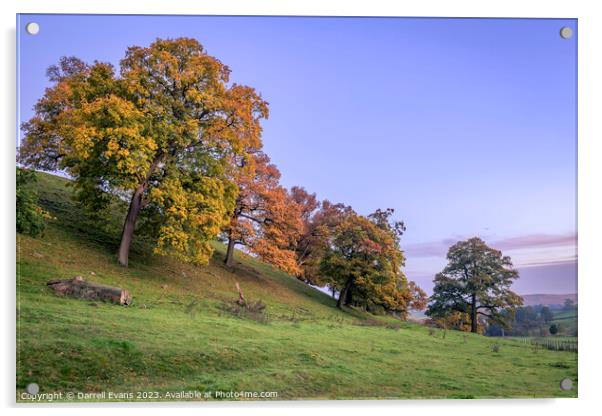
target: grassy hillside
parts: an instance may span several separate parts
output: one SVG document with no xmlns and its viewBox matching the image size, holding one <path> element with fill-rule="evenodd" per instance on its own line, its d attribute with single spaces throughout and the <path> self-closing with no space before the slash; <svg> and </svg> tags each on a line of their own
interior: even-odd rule
<svg viewBox="0 0 602 416">
<path fill-rule="evenodd" d="M 446 333 L 384 317 L 375 317 L 358 311 L 338 312 L 333 299 L 289 276 L 239 253 L 236 268 L 229 270 L 222 266 L 223 248 L 219 243 L 210 265 L 202 268 L 180 263 L 168 258 L 151 256 L 145 242 L 137 241 L 127 270 L 117 265 L 115 258 L 119 225 L 114 219 L 103 223 L 87 220 L 71 201 L 67 180 L 40 173 L 38 184 L 42 205 L 55 216 L 41 239 L 18 235 L 17 387 L 18 399 L 28 383 L 39 383 L 40 392 L 158 392 L 162 398 L 167 391 L 196 390 L 203 392 L 228 391 L 276 391 L 278 399 L 413 398 L 558 397 L 576 397 L 577 357 L 574 353 L 535 349 L 522 343 L 450 331 Z M 126 307 L 55 296 L 46 285 L 47 280 L 79 276 L 101 283 L 127 288 L 135 296 L 133 305 Z M 248 300 L 266 303 L 266 316 L 254 319 L 234 314 L 229 306 L 237 296 L 234 282 L 239 282 Z M 567 376 L 576 383 L 572 391 L 559 390 L 559 381 Z"/>
</svg>

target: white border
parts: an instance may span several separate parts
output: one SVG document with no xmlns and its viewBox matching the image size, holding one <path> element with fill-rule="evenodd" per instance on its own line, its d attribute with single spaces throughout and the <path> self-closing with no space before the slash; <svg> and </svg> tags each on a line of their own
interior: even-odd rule
<svg viewBox="0 0 602 416">
<path fill-rule="evenodd" d="M 1 346 L 3 361 L 0 389 L 3 406 L 9 407 L 7 414 L 28 414 L 36 408 L 15 405 L 14 350 L 15 309 L 14 186 L 15 126 L 15 13 L 75 13 L 297 15 L 492 17 L 550 17 L 579 19 L 579 295 L 580 316 L 579 327 L 580 346 L 579 399 L 532 400 L 414 401 L 374 402 L 361 401 L 347 402 L 309 402 L 186 404 L 175 405 L 165 404 L 143 407 L 139 404 L 123 406 L 105 405 L 101 408 L 65 406 L 46 406 L 38 410 L 41 415 L 79 415 L 83 413 L 95 415 L 116 414 L 141 415 L 164 414 L 168 409 L 176 408 L 179 415 L 217 412 L 236 415 L 295 414 L 344 412 L 350 414 L 365 414 L 373 409 L 378 412 L 418 412 L 426 414 L 464 415 L 468 412 L 505 416 L 509 413 L 544 413 L 548 415 L 588 414 L 594 412 L 600 381 L 600 341 L 602 330 L 599 306 L 602 294 L 600 264 L 600 237 L 602 233 L 602 102 L 601 98 L 602 50 L 602 15 L 596 10 L 597 1 L 516 0 L 496 1 L 456 0 L 405 1 L 367 0 L 170 0 L 166 1 L 134 0 L 75 1 L 70 0 L 4 0 L 0 3 L 3 34 L 2 50 L 1 107 L 0 113 L 3 138 L 0 195 L 4 196 L 1 217 L 3 222 L 2 257 L 6 272 L 2 276 L 2 328 L 5 336 Z"/>
</svg>

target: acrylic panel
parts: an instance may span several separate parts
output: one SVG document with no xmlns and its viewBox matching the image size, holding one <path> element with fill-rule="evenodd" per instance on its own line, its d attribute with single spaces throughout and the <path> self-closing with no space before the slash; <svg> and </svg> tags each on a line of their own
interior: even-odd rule
<svg viewBox="0 0 602 416">
<path fill-rule="evenodd" d="M 544 19 L 113 15 L 17 15 L 17 341 L 16 386 L 18 403 L 159 401 L 513 398 L 577 397 L 577 19 Z"/>
</svg>

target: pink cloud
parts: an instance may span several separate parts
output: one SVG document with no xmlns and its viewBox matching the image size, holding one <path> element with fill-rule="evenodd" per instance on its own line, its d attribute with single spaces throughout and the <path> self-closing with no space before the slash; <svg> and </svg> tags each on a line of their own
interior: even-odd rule
<svg viewBox="0 0 602 416">
<path fill-rule="evenodd" d="M 452 239 L 444 239 L 444 240 L 432 242 L 414 244 L 402 247 L 407 256 L 420 257 L 445 257 L 450 246 L 454 244 L 460 240 Z"/>
<path fill-rule="evenodd" d="M 572 246 L 570 247 L 577 247 L 577 234 L 573 232 L 569 233 L 557 234 L 530 234 L 502 239 L 488 242 L 491 247 L 504 251 L 508 250 L 529 249 Z M 449 238 L 444 240 L 423 243 L 413 244 L 403 247 L 405 252 L 408 256 L 419 257 L 445 257 L 450 246 L 464 238 Z"/>
<path fill-rule="evenodd" d="M 576 264 L 578 259 L 576 255 L 570 256 L 561 258 L 547 259 L 535 259 L 527 261 L 522 261 L 518 267 L 522 268 L 543 266 L 552 265 Z"/>
<path fill-rule="evenodd" d="M 497 249 L 504 250 L 510 250 L 530 248 L 558 247 L 567 246 L 572 246 L 576 247 L 577 243 L 577 234 L 573 232 L 569 233 L 559 234 L 532 234 L 508 238 L 492 242 L 491 246 Z"/>
</svg>

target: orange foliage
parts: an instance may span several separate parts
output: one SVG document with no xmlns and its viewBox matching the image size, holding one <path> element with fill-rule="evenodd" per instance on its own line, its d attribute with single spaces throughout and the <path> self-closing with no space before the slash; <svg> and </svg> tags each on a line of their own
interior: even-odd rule
<svg viewBox="0 0 602 416">
<path fill-rule="evenodd" d="M 291 201 L 291 197 L 283 187 L 279 185 L 280 174 L 276 166 L 270 163 L 269 157 L 262 152 L 258 151 L 238 163 L 240 168 L 234 180 L 238 187 L 239 192 L 232 218 L 226 233 L 230 244 L 237 244 L 246 246 L 249 250 L 264 261 L 292 274 L 298 274 L 300 270 L 295 260 L 295 252 L 294 247 L 303 226 L 299 206 Z M 229 265 L 234 251 L 230 251 L 226 260 Z"/>
</svg>

